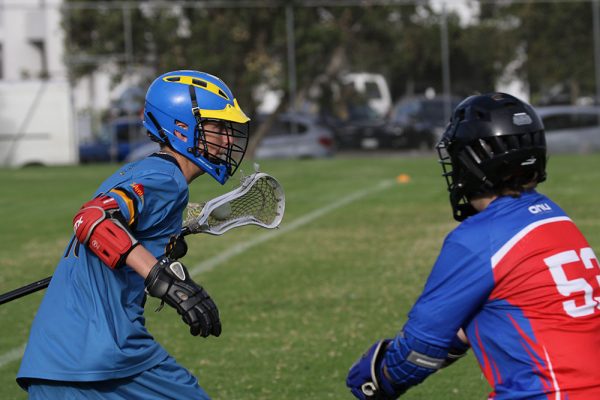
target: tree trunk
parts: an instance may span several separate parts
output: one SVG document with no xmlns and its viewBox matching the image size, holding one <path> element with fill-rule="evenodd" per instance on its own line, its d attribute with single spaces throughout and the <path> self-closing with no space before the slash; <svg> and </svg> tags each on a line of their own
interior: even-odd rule
<svg viewBox="0 0 600 400">
<path fill-rule="evenodd" d="M 292 104 L 301 104 L 305 100 L 309 89 L 317 83 L 319 79 L 325 78 L 326 82 L 336 79 L 345 63 L 345 49 L 343 45 L 339 45 L 332 53 L 326 68 L 324 74 L 312 80 L 307 84 L 301 87 L 297 92 L 296 97 Z M 259 125 L 255 131 L 251 133 L 246 153 L 246 157 L 253 159 L 259 143 L 265 135 L 271 128 L 279 115 L 287 109 L 290 103 L 289 94 L 286 92 L 276 109 L 263 123 Z"/>
</svg>

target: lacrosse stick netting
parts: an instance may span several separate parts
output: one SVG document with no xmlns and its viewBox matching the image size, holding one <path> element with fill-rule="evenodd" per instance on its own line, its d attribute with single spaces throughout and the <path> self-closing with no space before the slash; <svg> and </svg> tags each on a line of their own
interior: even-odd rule
<svg viewBox="0 0 600 400">
<path fill-rule="evenodd" d="M 283 189 L 277 180 L 268 174 L 258 172 L 242 179 L 239 187 L 204 204 L 190 203 L 187 209 L 187 217 L 184 225 L 193 232 L 201 232 L 219 235 L 235 227 L 252 224 L 271 229 L 278 227 L 284 215 L 285 203 L 285 197 Z"/>
</svg>

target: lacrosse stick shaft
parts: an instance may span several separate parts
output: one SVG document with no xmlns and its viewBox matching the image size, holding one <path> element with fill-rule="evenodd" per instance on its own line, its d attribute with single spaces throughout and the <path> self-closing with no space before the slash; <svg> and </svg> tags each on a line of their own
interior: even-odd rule
<svg viewBox="0 0 600 400">
<path fill-rule="evenodd" d="M 52 276 L 43 279 L 26 285 L 0 295 L 0 305 L 17 299 L 28 295 L 47 288 L 49 286 Z M 193 233 L 188 227 L 184 227 L 179 235 L 184 236 Z"/>
<path fill-rule="evenodd" d="M 0 295 L 0 305 L 11 301 L 25 296 L 47 288 L 49 284 L 52 277 L 51 276 L 46 278 L 29 284 Z"/>
</svg>

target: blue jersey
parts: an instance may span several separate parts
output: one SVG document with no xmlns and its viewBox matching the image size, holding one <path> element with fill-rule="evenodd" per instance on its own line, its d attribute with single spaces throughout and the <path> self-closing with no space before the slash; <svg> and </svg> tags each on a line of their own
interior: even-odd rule
<svg viewBox="0 0 600 400">
<path fill-rule="evenodd" d="M 494 390 L 489 397 L 496 399 L 526 399 L 579 400 L 600 399 L 600 304 L 600 268 L 598 260 L 584 237 L 560 207 L 534 190 L 516 198 L 507 196 L 496 199 L 483 211 L 467 219 L 448 235 L 423 291 L 410 313 L 404 330 L 431 344 L 448 348 L 459 327 L 464 329 L 485 376 Z"/>
<path fill-rule="evenodd" d="M 144 371 L 163 361 L 169 355 L 146 330 L 142 304 L 145 298 L 143 278 L 128 266 L 112 270 L 105 265 L 90 251 L 73 237 L 57 267 L 32 325 L 30 336 L 17 378 L 22 386 L 26 385 L 26 377 L 66 381 L 95 381 L 127 377 Z M 169 156 L 155 155 L 138 162 L 125 165 L 103 183 L 94 196 L 105 193 L 118 201 L 121 211 L 139 242 L 158 258 L 163 255 L 171 235 L 179 234 L 182 226 L 182 214 L 188 200 L 188 185 L 174 158 Z"/>
</svg>

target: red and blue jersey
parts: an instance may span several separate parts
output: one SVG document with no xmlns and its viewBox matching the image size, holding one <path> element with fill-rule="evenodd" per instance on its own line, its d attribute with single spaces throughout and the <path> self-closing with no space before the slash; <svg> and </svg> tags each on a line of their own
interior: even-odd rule
<svg viewBox="0 0 600 400">
<path fill-rule="evenodd" d="M 570 218 L 550 199 L 532 190 L 515 198 L 508 196 L 497 198 L 483 211 L 465 221 L 449 234 L 420 297 L 411 311 L 404 330 L 431 344 L 447 348 L 459 327 L 464 329 L 485 376 L 494 390 L 489 396 L 495 400 L 514 399 L 588 400 L 600 398 L 600 276 L 600 264 L 585 238 Z"/>
</svg>

